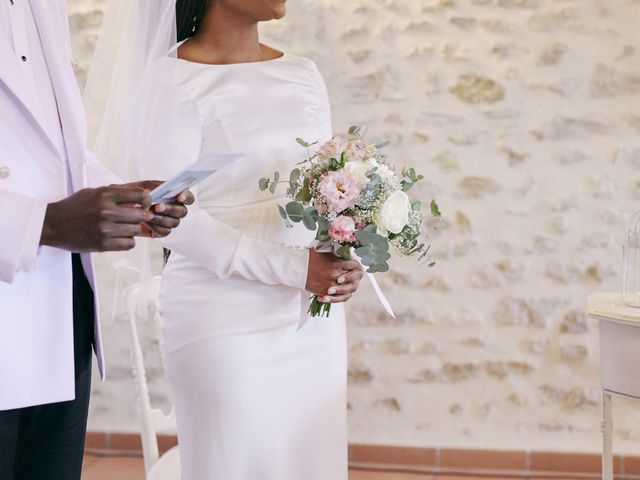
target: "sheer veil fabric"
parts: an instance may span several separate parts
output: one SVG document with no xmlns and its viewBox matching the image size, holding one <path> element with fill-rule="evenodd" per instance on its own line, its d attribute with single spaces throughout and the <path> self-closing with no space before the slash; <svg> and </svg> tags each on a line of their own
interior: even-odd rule
<svg viewBox="0 0 640 480">
<path fill-rule="evenodd" d="M 166 54 L 176 42 L 176 0 L 110 0 L 96 45 L 84 92 L 88 126 L 88 145 L 102 163 L 115 173 L 125 182 L 140 180 L 139 167 L 134 153 L 132 140 L 138 136 L 143 125 L 140 119 L 143 113 L 135 106 L 146 103 L 144 84 L 148 81 L 147 68 L 154 60 L 164 56 L 176 55 L 175 51 Z M 149 257 L 161 255 L 158 245 L 145 239 L 137 239 L 136 249 L 126 253 L 111 253 L 97 257 L 97 266 L 99 281 L 105 287 L 113 284 L 113 288 L 104 288 L 103 293 L 113 292 L 114 298 L 103 298 L 104 318 L 111 318 L 124 312 L 123 293 L 131 284 L 147 282 L 153 273 Z"/>
</svg>

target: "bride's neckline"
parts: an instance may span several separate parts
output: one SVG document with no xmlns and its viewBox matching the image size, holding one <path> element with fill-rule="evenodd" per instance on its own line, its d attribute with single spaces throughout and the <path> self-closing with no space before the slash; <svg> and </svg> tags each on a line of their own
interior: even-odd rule
<svg viewBox="0 0 640 480">
<path fill-rule="evenodd" d="M 290 55 L 284 52 L 281 52 L 265 45 L 261 44 L 261 45 L 279 53 L 278 57 L 263 60 L 244 62 L 226 63 L 222 64 L 218 63 L 207 63 L 194 61 L 181 58 L 177 56 L 177 49 L 187 40 L 183 40 L 172 47 L 167 54 L 169 57 L 184 63 L 206 67 L 225 67 L 244 66 L 276 63 L 281 60 L 288 58 Z"/>
</svg>

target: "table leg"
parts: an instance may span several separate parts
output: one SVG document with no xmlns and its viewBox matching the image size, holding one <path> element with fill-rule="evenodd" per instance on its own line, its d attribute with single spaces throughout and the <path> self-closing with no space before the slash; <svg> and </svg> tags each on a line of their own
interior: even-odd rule
<svg viewBox="0 0 640 480">
<path fill-rule="evenodd" d="M 613 480 L 613 440 L 612 436 L 613 430 L 612 405 L 612 396 L 605 390 L 602 391 L 602 419 L 603 447 L 602 470 L 603 480 Z"/>
</svg>

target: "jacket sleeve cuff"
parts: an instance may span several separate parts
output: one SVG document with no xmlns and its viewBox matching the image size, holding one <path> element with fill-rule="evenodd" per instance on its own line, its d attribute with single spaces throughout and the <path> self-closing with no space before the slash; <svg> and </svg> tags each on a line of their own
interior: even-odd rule
<svg viewBox="0 0 640 480">
<path fill-rule="evenodd" d="M 5 223 L 6 230 L 3 234 L 2 250 L 0 248 L 0 282 L 12 283 L 19 271 L 29 272 L 34 269 L 36 265 L 47 205 L 46 201 L 11 192 L 0 191 L 0 216 Z"/>
<path fill-rule="evenodd" d="M 29 272 L 34 269 L 37 261 L 44 221 L 48 204 L 44 201 L 38 200 L 34 200 L 32 206 L 30 219 L 26 227 L 22 251 L 19 257 L 19 261 L 17 267 L 18 271 Z"/>
</svg>

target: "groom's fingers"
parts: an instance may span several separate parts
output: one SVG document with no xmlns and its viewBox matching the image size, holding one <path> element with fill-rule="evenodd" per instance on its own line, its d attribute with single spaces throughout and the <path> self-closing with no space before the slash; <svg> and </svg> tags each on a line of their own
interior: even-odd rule
<svg viewBox="0 0 640 480">
<path fill-rule="evenodd" d="M 124 238 L 112 238 L 106 241 L 103 246 L 102 251 L 126 251 L 130 250 L 135 247 L 135 239 L 126 237 Z"/>
<path fill-rule="evenodd" d="M 118 204 L 135 204 L 140 205 L 143 210 L 148 209 L 151 205 L 151 198 L 148 191 L 140 187 L 118 186 L 113 186 L 105 189 L 109 199 Z"/>
<path fill-rule="evenodd" d="M 144 222 L 152 220 L 153 214 L 141 208 L 135 207 L 130 207 L 116 206 L 106 210 L 102 213 L 104 220 L 118 224 L 135 224 L 139 225 Z"/>
</svg>

